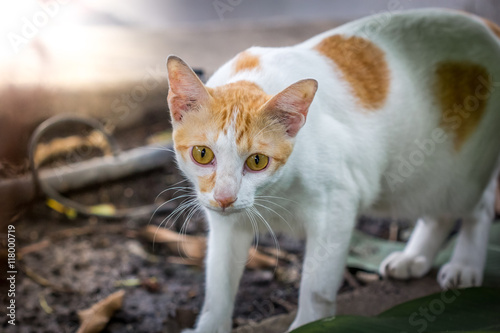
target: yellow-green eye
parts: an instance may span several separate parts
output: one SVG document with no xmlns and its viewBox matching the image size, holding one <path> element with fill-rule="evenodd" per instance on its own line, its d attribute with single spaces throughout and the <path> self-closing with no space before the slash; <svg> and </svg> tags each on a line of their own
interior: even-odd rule
<svg viewBox="0 0 500 333">
<path fill-rule="evenodd" d="M 199 163 L 205 165 L 210 163 L 214 159 L 214 155 L 213 151 L 209 148 L 204 146 L 194 146 L 192 150 L 192 155 L 194 160 Z"/>
<path fill-rule="evenodd" d="M 250 156 L 246 159 L 246 164 L 250 170 L 256 171 L 260 171 L 264 169 L 268 164 L 270 159 L 266 156 L 262 154 L 254 154 Z"/>
</svg>

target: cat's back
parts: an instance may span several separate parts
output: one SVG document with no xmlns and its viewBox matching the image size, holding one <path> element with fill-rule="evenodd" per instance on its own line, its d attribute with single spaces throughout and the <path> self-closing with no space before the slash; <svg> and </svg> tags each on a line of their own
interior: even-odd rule
<svg viewBox="0 0 500 333">
<path fill-rule="evenodd" d="M 464 58 L 472 55 L 476 57 L 486 56 L 494 50 L 499 51 L 500 28 L 489 20 L 465 12 L 448 9 L 430 8 L 426 9 L 383 13 L 356 20 L 325 32 L 313 37 L 297 46 L 321 51 L 321 46 L 329 41 L 331 46 L 338 52 L 349 51 L 347 45 L 335 40 L 341 36 L 359 53 L 369 49 L 372 45 L 379 48 L 384 52 L 384 56 L 398 55 L 411 62 L 421 64 L 428 64 L 427 60 L 432 59 L 431 63 L 440 58 Z"/>
<path fill-rule="evenodd" d="M 329 76 L 343 82 L 352 99 L 339 108 L 332 102 L 329 112 L 352 120 L 346 130 L 365 139 L 357 141 L 357 152 L 344 152 L 360 162 L 357 166 L 372 181 L 370 186 L 378 189 L 380 202 L 399 202 L 393 209 L 403 214 L 429 212 L 467 210 L 481 194 L 499 160 L 500 146 L 500 48 L 500 28 L 485 19 L 459 11 L 439 9 L 426 9 L 376 15 L 349 23 L 314 37 L 295 47 L 321 55 L 331 66 Z M 382 174 L 381 179 L 371 178 L 374 172 L 363 167 L 364 163 Z M 330 82 L 326 79 L 318 84 L 328 91 Z M 342 95 L 332 94 L 332 100 L 346 100 Z"/>
<path fill-rule="evenodd" d="M 357 121 L 359 128 L 369 124 L 379 129 L 366 136 L 366 141 L 383 142 L 383 150 L 377 150 L 385 164 L 380 191 L 381 201 L 399 203 L 398 211 L 406 213 L 411 209 L 417 215 L 424 211 L 468 209 L 481 193 L 498 161 L 500 146 L 500 94 L 498 90 L 500 74 L 500 28 L 486 20 L 463 12 L 435 9 L 426 9 L 390 14 L 376 15 L 347 24 L 314 37 L 298 46 L 321 54 L 331 61 L 333 75 L 339 73 L 348 84 L 358 106 L 344 111 L 359 120 L 358 112 L 365 115 L 371 122 Z M 370 147 L 362 147 L 360 151 L 370 152 Z M 429 200 L 436 206 L 429 208 Z"/>
</svg>

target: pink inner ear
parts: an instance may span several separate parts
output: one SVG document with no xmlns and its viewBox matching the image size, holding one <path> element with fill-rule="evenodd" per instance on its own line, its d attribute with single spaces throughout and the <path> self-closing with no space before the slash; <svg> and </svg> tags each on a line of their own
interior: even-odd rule
<svg viewBox="0 0 500 333">
<path fill-rule="evenodd" d="M 203 84 L 189 66 L 183 62 L 180 58 L 174 57 L 169 57 L 167 64 L 169 81 L 169 93 L 167 99 L 172 117 L 173 121 L 181 121 L 185 113 L 209 100 L 209 95 Z"/>
<path fill-rule="evenodd" d="M 317 87 L 317 81 L 310 79 L 302 80 L 295 83 L 273 97 L 264 107 L 266 110 L 286 126 L 288 135 L 294 138 L 305 123 L 309 107 L 313 100 Z"/>
<path fill-rule="evenodd" d="M 167 99 L 172 116 L 175 121 L 181 121 L 184 113 L 188 111 L 192 106 L 196 104 L 196 100 L 183 97 L 177 95 L 171 90 L 168 95 Z"/>
<path fill-rule="evenodd" d="M 287 134 L 292 137 L 295 137 L 300 129 L 302 128 L 305 123 L 306 118 L 303 114 L 299 113 L 296 113 L 285 116 L 288 118 L 287 121 Z"/>
</svg>

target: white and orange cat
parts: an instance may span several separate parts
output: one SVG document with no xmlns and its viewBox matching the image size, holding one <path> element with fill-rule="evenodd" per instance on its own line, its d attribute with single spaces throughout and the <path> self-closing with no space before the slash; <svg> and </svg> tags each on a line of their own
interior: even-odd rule
<svg viewBox="0 0 500 333">
<path fill-rule="evenodd" d="M 174 55 L 167 60 L 169 86 L 168 102 L 172 118 L 174 143 L 179 167 L 194 185 L 199 203 L 205 208 L 209 227 L 205 302 L 194 332 L 230 332 L 233 303 L 253 238 L 255 229 L 303 232 L 307 240 L 297 315 L 289 330 L 335 313 L 336 293 L 340 284 L 351 235 L 357 216 L 364 213 L 415 219 L 417 225 L 405 250 L 391 255 L 380 265 L 382 275 L 403 279 L 422 276 L 428 272 L 436 254 L 457 219 L 463 220 L 453 257 L 439 272 L 438 281 L 443 288 L 480 286 L 484 267 L 487 237 L 494 211 L 495 176 L 500 168 L 500 28 L 478 17 L 455 11 L 427 9 L 361 19 L 326 32 L 295 46 L 276 48 L 252 47 L 224 64 L 204 86 L 187 64 Z"/>
</svg>

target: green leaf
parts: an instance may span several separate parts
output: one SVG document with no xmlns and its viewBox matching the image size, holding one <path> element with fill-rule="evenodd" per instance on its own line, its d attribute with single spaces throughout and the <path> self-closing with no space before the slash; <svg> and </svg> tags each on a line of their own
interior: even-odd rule
<svg viewBox="0 0 500 333">
<path fill-rule="evenodd" d="M 467 289 L 445 291 L 407 302 L 390 309 L 375 317 L 347 316 L 338 316 L 334 318 L 326 318 L 303 326 L 293 331 L 293 333 L 324 333 L 328 332 L 343 333 L 409 333 L 426 332 L 430 333 L 447 332 L 500 332 L 500 290 L 489 288 L 471 288 Z"/>
<path fill-rule="evenodd" d="M 378 267 L 384 258 L 394 251 L 402 251 L 406 243 L 389 241 L 370 236 L 355 230 L 351 241 L 351 245 L 349 255 L 347 259 L 347 266 L 375 272 L 378 272 Z M 498 286 L 498 281 L 500 281 L 500 222 L 496 221 L 492 226 L 490 230 L 490 237 L 487 250 L 487 260 L 484 275 L 483 286 Z M 456 240 L 455 236 L 444 247 L 435 260 L 434 267 L 438 268 L 450 260 Z"/>
</svg>

